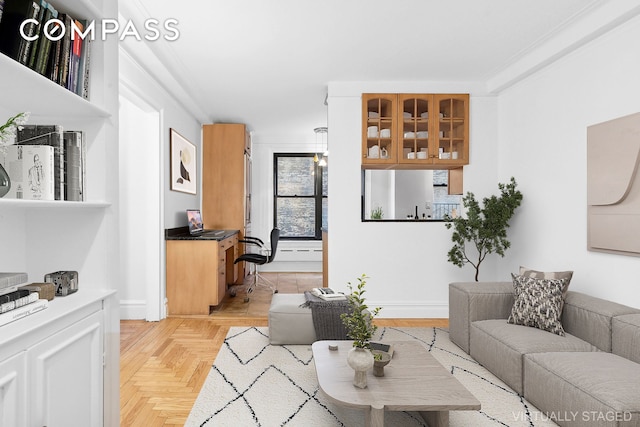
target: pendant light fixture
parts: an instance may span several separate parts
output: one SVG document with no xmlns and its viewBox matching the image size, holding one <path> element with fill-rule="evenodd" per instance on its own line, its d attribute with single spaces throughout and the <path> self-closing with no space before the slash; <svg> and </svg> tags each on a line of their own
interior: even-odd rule
<svg viewBox="0 0 640 427">
<path fill-rule="evenodd" d="M 316 135 L 316 152 L 314 155 L 314 162 L 318 163 L 321 166 L 326 166 L 327 164 L 326 158 L 328 155 L 328 143 L 326 151 L 324 150 L 325 144 L 325 136 L 328 132 L 328 127 L 318 127 L 313 129 Z M 321 143 L 320 147 L 322 151 L 323 149 L 324 154 L 318 157 L 318 135 L 321 139 Z"/>
</svg>

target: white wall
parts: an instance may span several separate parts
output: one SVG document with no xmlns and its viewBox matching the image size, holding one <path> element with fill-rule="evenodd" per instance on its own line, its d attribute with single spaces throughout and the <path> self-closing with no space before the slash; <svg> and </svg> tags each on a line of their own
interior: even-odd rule
<svg viewBox="0 0 640 427">
<path fill-rule="evenodd" d="M 523 203 L 509 233 L 513 246 L 499 266 L 499 276 L 505 278 L 520 265 L 546 270 L 574 270 L 570 288 L 640 308 L 640 291 L 636 283 L 640 268 L 640 258 L 591 252 L 586 250 L 586 130 L 587 126 L 640 111 L 638 96 L 640 92 L 640 52 L 637 42 L 640 38 L 640 18 L 636 17 L 501 93 L 498 101 L 500 166 L 499 179 L 505 180 L 512 175 L 516 176 L 524 197 Z M 640 236 L 628 236 L 636 240 Z"/>
<path fill-rule="evenodd" d="M 380 317 L 448 317 L 448 283 L 455 281 L 473 281 L 473 270 L 470 266 L 460 269 L 447 262 L 447 253 L 451 246 L 451 231 L 446 229 L 443 222 L 409 222 L 405 223 L 361 222 L 360 214 L 361 170 L 361 93 L 471 93 L 470 114 L 471 164 L 464 169 L 464 191 L 472 191 L 480 198 L 497 192 L 497 99 L 481 95 L 482 88 L 470 83 L 452 83 L 407 82 L 370 84 L 337 82 L 329 85 L 329 139 L 331 152 L 329 186 L 329 287 L 345 291 L 347 282 L 354 282 L 363 272 L 368 275 L 367 295 L 372 306 L 383 306 Z M 486 259 L 481 269 L 480 280 L 498 279 L 496 259 Z"/>
<path fill-rule="evenodd" d="M 296 153 L 315 152 L 320 149 L 320 138 L 316 147 L 316 137 L 312 128 L 306 134 L 272 135 L 252 134 L 252 212 L 251 235 L 267 241 L 274 224 L 273 207 L 273 159 L 274 153 L 283 153 L 292 152 Z M 278 253 L 274 261 L 270 264 L 260 267 L 260 271 L 299 272 L 322 272 L 322 257 L 316 253 L 310 252 L 310 257 L 316 260 L 304 261 L 292 261 Z M 284 241 L 280 240 L 278 249 L 286 249 L 307 248 L 312 251 L 322 249 L 321 241 Z M 330 154 L 329 159 L 329 181 L 331 181 L 332 170 Z M 323 122 L 317 126 L 326 126 Z"/>
<path fill-rule="evenodd" d="M 156 137 L 156 146 L 148 146 L 149 150 L 157 150 L 153 156 L 160 163 L 160 167 L 151 169 L 156 174 L 155 178 L 159 185 L 159 204 L 152 206 L 138 206 L 148 215 L 157 215 L 158 229 L 153 233 L 143 233 L 137 238 L 159 242 L 154 247 L 154 255 L 135 253 L 132 247 L 124 246 L 120 250 L 131 257 L 143 257 L 147 260 L 145 268 L 157 271 L 160 283 L 156 280 L 150 280 L 146 283 L 130 279 L 134 273 L 126 269 L 122 270 L 120 297 L 122 318 L 141 318 L 142 313 L 149 313 L 149 305 L 159 306 L 159 318 L 165 317 L 165 278 L 164 229 L 187 225 L 185 213 L 186 208 L 198 208 L 201 204 L 201 120 L 182 103 L 171 95 L 164 85 L 155 80 L 149 72 L 136 61 L 126 48 L 126 43 L 120 47 L 120 93 L 125 95 L 129 94 L 142 100 L 148 109 L 156 111 L 159 117 L 160 129 L 148 130 Z M 197 195 L 191 195 L 170 190 L 170 158 L 169 154 L 170 142 L 170 128 L 175 129 L 196 146 L 199 167 Z M 120 136 L 121 153 L 127 150 L 127 146 L 142 143 L 135 135 L 144 132 L 144 128 L 138 131 Z M 139 210 L 133 210 L 128 214 L 132 216 L 139 214 Z M 134 174 L 134 171 L 123 172 L 123 176 Z M 146 314 L 143 315 L 149 320 L 158 320 Z M 143 45 L 136 45 L 135 49 L 144 49 Z M 141 271 L 137 270 L 134 275 L 140 275 Z"/>
</svg>

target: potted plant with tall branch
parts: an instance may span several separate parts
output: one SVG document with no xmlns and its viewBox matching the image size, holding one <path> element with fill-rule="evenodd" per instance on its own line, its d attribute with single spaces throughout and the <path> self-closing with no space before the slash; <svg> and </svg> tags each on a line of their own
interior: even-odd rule
<svg viewBox="0 0 640 427">
<path fill-rule="evenodd" d="M 356 387 L 363 388 L 367 387 L 366 373 L 368 369 L 372 368 L 374 363 L 374 357 L 370 350 L 370 341 L 377 328 L 373 323 L 373 318 L 377 315 L 381 308 L 369 309 L 364 296 L 367 276 L 364 273 L 358 280 L 358 284 L 355 290 L 349 281 L 348 286 L 350 293 L 347 297 L 350 312 L 341 314 L 341 319 L 347 330 L 347 336 L 353 340 L 353 347 L 349 352 L 347 358 L 348 364 L 354 369 L 355 373 L 353 382 Z"/>
<path fill-rule="evenodd" d="M 511 177 L 510 182 L 497 184 L 500 191 L 500 196 L 484 197 L 482 207 L 472 192 L 468 192 L 462 199 L 463 205 L 466 209 L 466 217 L 445 215 L 444 218 L 447 229 L 453 228 L 452 240 L 454 244 L 448 253 L 448 261 L 461 268 L 467 263 L 472 265 L 475 269 L 475 281 L 479 281 L 479 269 L 486 256 L 492 253 L 496 253 L 503 257 L 510 244 L 507 238 L 507 229 L 516 209 L 521 204 L 523 197 L 522 193 L 518 190 L 515 178 Z M 467 243 L 471 244 L 475 251 L 470 253 Z"/>
</svg>

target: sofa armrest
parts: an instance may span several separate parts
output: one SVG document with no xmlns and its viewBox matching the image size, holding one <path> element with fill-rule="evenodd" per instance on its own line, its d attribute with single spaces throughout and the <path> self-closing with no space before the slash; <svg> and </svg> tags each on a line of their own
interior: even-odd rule
<svg viewBox="0 0 640 427">
<path fill-rule="evenodd" d="M 508 319 L 514 300 L 514 294 L 512 282 L 458 282 L 449 284 L 449 326 L 450 340 L 469 354 L 469 345 L 470 323 L 478 320 L 499 319 Z"/>
</svg>

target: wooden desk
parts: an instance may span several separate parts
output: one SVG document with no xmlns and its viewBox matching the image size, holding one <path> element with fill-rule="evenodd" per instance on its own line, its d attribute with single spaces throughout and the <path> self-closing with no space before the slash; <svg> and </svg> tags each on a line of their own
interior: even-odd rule
<svg viewBox="0 0 640 427">
<path fill-rule="evenodd" d="M 238 230 L 220 230 L 219 234 L 214 236 L 194 238 L 184 234 L 170 234 L 168 229 L 166 233 L 166 289 L 169 315 L 197 314 L 208 315 L 212 306 L 219 305 L 226 293 L 228 283 L 232 284 L 238 279 L 238 269 L 234 262 L 238 255 Z"/>
</svg>

